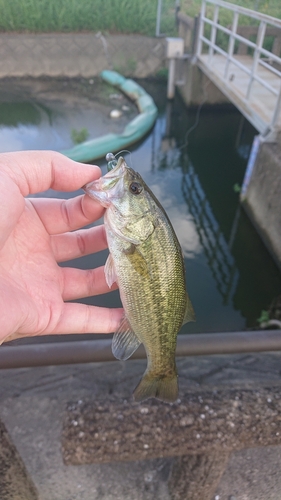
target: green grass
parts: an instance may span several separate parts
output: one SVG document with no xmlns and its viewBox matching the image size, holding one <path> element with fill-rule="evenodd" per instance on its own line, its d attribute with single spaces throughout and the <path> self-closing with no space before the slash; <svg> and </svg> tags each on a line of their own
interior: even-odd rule
<svg viewBox="0 0 281 500">
<path fill-rule="evenodd" d="M 277 18 L 281 18 L 281 0 L 227 0 L 227 2 L 241 6 L 252 10 L 256 10 L 260 12 Z M 181 0 L 181 10 L 186 13 L 192 17 L 197 15 L 200 11 L 202 2 L 201 0 Z M 220 15 L 219 17 L 221 24 L 225 25 L 232 21 L 231 13 L 230 13 L 221 8 L 220 9 Z M 209 5 L 206 12 L 210 12 L 209 13 L 213 11 L 213 7 Z"/>
<path fill-rule="evenodd" d="M 155 35 L 157 0 L 0 0 L 0 32 L 54 32 L 101 31 L 105 33 L 138 33 L 146 35 Z M 262 12 L 275 17 L 281 18 L 281 0 L 228 0 L 232 3 L 236 3 L 252 9 L 257 9 Z M 162 0 L 161 32 L 170 35 L 175 34 L 174 8 L 175 0 Z M 195 16 L 200 12 L 201 0 L 181 0 L 181 10 L 191 16 Z M 220 22 L 224 25 L 231 23 L 231 14 L 220 8 Z M 208 7 L 210 13 L 213 7 Z"/>
<path fill-rule="evenodd" d="M 0 31 L 37 32 L 51 32 L 98 31 L 114 33 L 140 33 L 152 36 L 155 32 L 157 5 L 157 0 L 10 0 L 0 0 Z M 163 0 L 163 16 L 160 30 L 170 32 L 175 26 L 173 11 L 174 0 Z"/>
</svg>

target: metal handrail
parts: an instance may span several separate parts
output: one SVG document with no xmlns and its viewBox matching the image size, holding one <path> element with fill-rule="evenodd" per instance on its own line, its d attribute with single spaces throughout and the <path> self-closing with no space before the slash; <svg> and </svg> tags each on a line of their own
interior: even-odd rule
<svg viewBox="0 0 281 500">
<path fill-rule="evenodd" d="M 197 55 L 199 58 L 203 51 L 203 44 L 208 46 L 209 55 L 207 65 L 211 67 L 213 59 L 217 53 L 222 55 L 226 58 L 224 73 L 224 78 L 226 81 L 228 74 L 229 64 L 232 63 L 238 67 L 249 76 L 248 86 L 246 92 L 245 101 L 249 103 L 254 82 L 257 82 L 273 94 L 276 98 L 276 102 L 269 125 L 274 126 L 279 118 L 281 103 L 281 84 L 277 90 L 257 73 L 260 66 L 264 67 L 275 75 L 281 78 L 281 71 L 273 67 L 262 59 L 266 58 L 281 66 L 281 58 L 271 52 L 263 47 L 267 24 L 281 29 L 281 20 L 272 17 L 237 5 L 228 3 L 222 0 L 203 0 L 202 4 L 199 29 L 198 32 Z M 244 37 L 237 33 L 240 13 L 241 14 L 259 22 L 257 39 L 256 43 Z M 251 70 L 234 56 L 234 47 L 235 41 L 242 43 L 254 50 L 252 66 Z M 219 24 L 219 7 L 229 10 L 233 12 L 233 21 L 231 27 L 226 27 Z M 218 30 L 229 36 L 228 50 L 226 51 L 216 44 L 216 36 Z M 206 8 L 208 3 L 214 5 L 214 10 L 213 19 L 207 18 Z M 207 23 L 211 28 L 210 38 L 207 38 L 204 33 L 204 27 Z"/>
<path fill-rule="evenodd" d="M 220 47 L 216 46 L 216 51 L 221 54 L 228 58 L 228 60 L 238 67 L 250 76 L 251 75 L 251 71 L 240 62 L 230 55 L 228 57 L 228 53 L 222 49 Z M 267 90 L 271 91 L 274 95 L 278 96 L 279 92 L 257 75 L 255 75 L 255 80 L 257 81 L 264 86 Z M 211 45 L 210 41 L 204 37 L 202 37 L 202 39 L 206 45 Z M 281 77 L 281 72 L 280 75 Z"/>
<path fill-rule="evenodd" d="M 3 344 L 0 349 L 0 370 L 4 369 L 82 363 L 116 361 L 112 353 L 111 346 L 111 339 L 71 341 L 21 345 L 7 345 Z M 191 356 L 221 354 L 228 354 L 262 352 L 269 351 L 281 351 L 281 330 L 262 330 L 260 331 L 251 331 L 229 332 L 198 334 L 184 334 L 178 335 L 177 343 L 176 356 Z M 145 350 L 142 344 L 132 356 L 131 359 L 143 359 L 146 357 Z"/>
<path fill-rule="evenodd" d="M 243 15 L 248 16 L 259 21 L 265 21 L 265 22 L 274 26 L 278 28 L 281 28 L 281 20 L 278 19 L 263 13 L 258 12 L 235 4 L 231 4 L 222 0 L 206 0 L 207 2 L 208 3 L 216 5 L 238 13 Z"/>
<path fill-rule="evenodd" d="M 214 26 L 224 33 L 234 37 L 237 40 L 254 49 L 256 48 L 256 44 L 250 40 L 235 32 L 230 29 L 219 24 L 215 24 L 211 19 L 204 17 L 201 19 L 207 24 Z M 266 56 L 271 58 L 277 62 L 280 63 L 280 57 L 277 56 L 268 50 L 261 47 L 260 52 Z"/>
<path fill-rule="evenodd" d="M 280 71 L 273 67 L 265 61 L 261 59 L 259 62 L 259 63 L 267 69 L 268 69 L 277 76 L 281 77 L 281 71 Z"/>
</svg>

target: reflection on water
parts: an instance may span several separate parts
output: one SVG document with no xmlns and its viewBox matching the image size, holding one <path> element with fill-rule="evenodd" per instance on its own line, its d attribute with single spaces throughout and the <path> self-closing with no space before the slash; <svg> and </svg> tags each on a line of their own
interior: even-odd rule
<svg viewBox="0 0 281 500">
<path fill-rule="evenodd" d="M 131 147 L 132 155 L 125 155 L 127 163 L 140 172 L 168 213 L 182 246 L 185 261 L 187 286 L 197 317 L 196 323 L 186 325 L 181 329 L 184 333 L 195 332 L 230 331 L 254 327 L 262 309 L 267 309 L 274 297 L 281 293 L 281 276 L 259 237 L 239 204 L 239 195 L 232 189 L 235 184 L 242 185 L 248 155 L 255 131 L 246 121 L 241 127 L 241 115 L 233 108 L 202 108 L 198 125 L 187 137 L 187 133 L 196 121 L 196 109 L 186 109 L 178 97 L 172 105 L 166 106 L 166 89 L 163 84 L 141 83 L 154 98 L 159 110 L 159 116 L 152 132 L 141 142 Z M 88 268 L 102 265 L 106 259 L 107 251 L 72 261 L 76 267 Z M 83 302 L 100 305 L 119 306 L 119 297 L 117 291 L 106 295 L 87 299 Z M 98 163 L 106 173 L 106 161 Z M 49 191 L 42 196 L 54 196 L 55 192 Z M 58 193 L 65 198 L 67 193 Z"/>
<path fill-rule="evenodd" d="M 14 127 L 20 125 L 39 125 L 41 120 L 40 111 L 34 103 L 24 102 L 11 103 L 7 102 L 2 102 L 0 105 L 0 127 Z"/>
<path fill-rule="evenodd" d="M 152 135 L 134 153 L 134 166 L 138 168 L 165 208 L 175 228 L 181 244 L 185 260 L 187 287 L 196 311 L 197 323 L 183 326 L 182 332 L 227 331 L 256 327 L 261 311 L 269 306 L 274 297 L 281 293 L 281 275 L 249 220 L 240 206 L 239 196 L 234 189 L 235 183 L 241 186 L 252 141 L 256 131 L 246 121 L 242 122 L 240 113 L 232 107 L 224 108 L 202 108 L 198 125 L 189 135 L 188 131 L 195 123 L 197 110 L 186 109 L 180 99 L 176 99 L 171 108 L 164 105 Z M 149 148 L 151 152 L 151 160 L 146 156 Z"/>
<path fill-rule="evenodd" d="M 182 180 L 182 186 L 183 194 L 189 210 L 193 217 L 195 222 L 197 232 L 209 266 L 212 272 L 217 288 L 223 299 L 223 303 L 227 304 L 231 302 L 237 283 L 238 273 L 233 256 L 221 230 L 218 222 L 214 216 L 211 206 L 200 183 L 200 181 L 193 166 L 190 162 Z"/>
<path fill-rule="evenodd" d="M 49 79 L 23 80 L 22 87 L 16 79 L 6 82 L 0 78 L 0 152 L 36 149 L 42 150 L 47 149 L 62 150 L 70 148 L 74 145 L 72 139 L 72 131 L 86 128 L 91 138 L 111 132 L 120 133 L 124 127 L 137 113 L 135 106 L 124 96 L 115 91 L 115 95 L 120 96 L 117 100 L 111 99 L 113 88 L 104 84 L 97 79 L 88 81 L 78 79 L 68 80 L 59 79 L 53 80 Z M 111 109 L 116 107 L 121 110 L 123 114 L 119 120 L 112 120 L 109 115 Z M 122 106 L 126 108 L 122 111 Z"/>
</svg>

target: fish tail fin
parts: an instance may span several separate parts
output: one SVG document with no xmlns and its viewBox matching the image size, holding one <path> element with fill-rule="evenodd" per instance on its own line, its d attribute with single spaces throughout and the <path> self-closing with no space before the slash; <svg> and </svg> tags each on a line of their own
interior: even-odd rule
<svg viewBox="0 0 281 500">
<path fill-rule="evenodd" d="M 146 372 L 136 388 L 133 394 L 135 401 L 139 402 L 149 398 L 154 397 L 164 402 L 173 402 L 177 400 L 178 394 L 178 379 L 176 371 L 168 375 L 164 374 L 160 376 L 158 376 L 148 371 Z"/>
</svg>

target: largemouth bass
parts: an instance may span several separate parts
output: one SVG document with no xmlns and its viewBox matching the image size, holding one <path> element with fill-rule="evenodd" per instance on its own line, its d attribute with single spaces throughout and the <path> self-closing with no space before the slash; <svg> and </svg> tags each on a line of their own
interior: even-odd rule
<svg viewBox="0 0 281 500">
<path fill-rule="evenodd" d="M 140 401 L 152 397 L 168 402 L 176 401 L 178 394 L 178 383 L 175 359 L 176 340 L 178 332 L 184 323 L 195 320 L 194 311 L 186 291 L 184 265 L 181 248 L 172 226 L 164 209 L 138 173 L 128 167 L 124 159 L 120 157 L 116 166 L 101 178 L 84 186 L 85 192 L 91 197 L 98 201 L 106 208 L 104 220 L 109 250 L 109 256 L 105 265 L 105 276 L 109 287 L 117 281 L 125 314 L 118 329 L 113 337 L 112 350 L 115 357 L 122 360 L 128 359 L 142 342 L 144 345 L 148 360 L 146 372 L 134 392 L 135 401 Z"/>
</svg>

